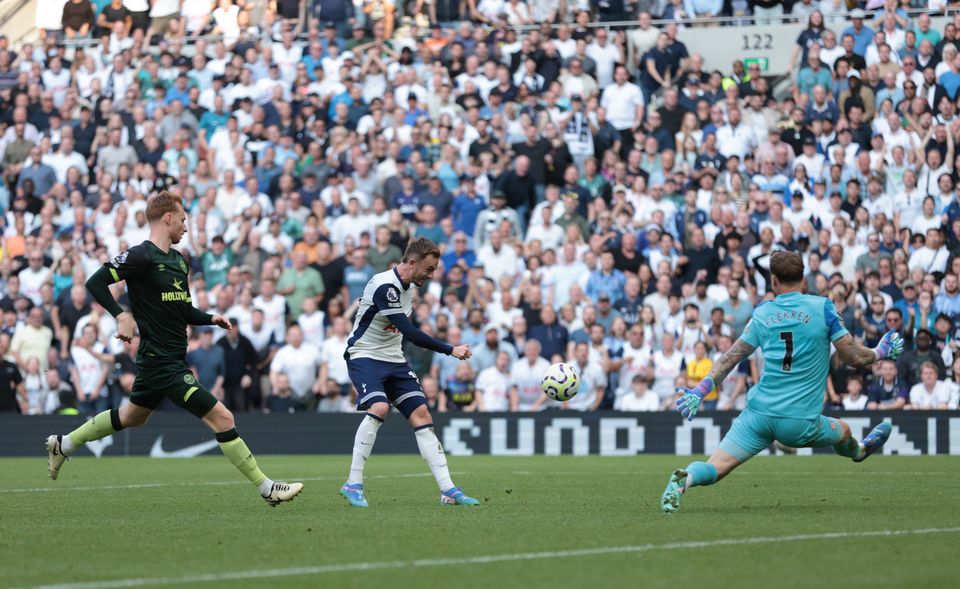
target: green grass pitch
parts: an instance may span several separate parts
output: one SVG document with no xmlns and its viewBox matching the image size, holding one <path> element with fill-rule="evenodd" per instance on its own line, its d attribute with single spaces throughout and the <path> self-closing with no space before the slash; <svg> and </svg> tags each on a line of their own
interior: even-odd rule
<svg viewBox="0 0 960 589">
<path fill-rule="evenodd" d="M 570 457 L 530 458 L 450 457 L 454 480 L 483 503 L 476 508 L 440 507 L 435 483 L 419 456 L 373 456 L 367 468 L 368 510 L 349 508 L 337 492 L 349 465 L 349 456 L 260 457 L 264 471 L 278 479 L 304 480 L 307 488 L 295 502 L 271 509 L 223 458 L 214 456 L 188 460 L 80 457 L 65 464 L 58 482 L 46 479 L 45 459 L 0 459 L 0 587 L 145 587 L 266 588 L 279 587 L 472 588 L 495 589 L 533 588 L 734 587 L 738 588 L 877 587 L 956 588 L 957 556 L 960 545 L 960 459 L 953 457 L 874 457 L 862 464 L 831 456 L 757 458 L 714 487 L 694 489 L 685 496 L 680 514 L 663 515 L 657 506 L 670 469 L 687 464 L 690 458 L 661 456 L 626 458 Z"/>
</svg>

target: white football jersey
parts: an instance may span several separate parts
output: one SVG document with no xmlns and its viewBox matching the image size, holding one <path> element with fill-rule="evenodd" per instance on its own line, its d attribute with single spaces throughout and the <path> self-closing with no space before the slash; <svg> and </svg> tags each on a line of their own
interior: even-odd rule
<svg viewBox="0 0 960 589">
<path fill-rule="evenodd" d="M 402 313 L 408 316 L 412 313 L 413 290 L 404 287 L 396 271 L 392 269 L 375 275 L 368 281 L 361 296 L 353 328 L 348 340 L 346 354 L 348 358 L 368 358 L 388 362 L 402 363 L 406 361 L 402 348 L 403 336 L 390 320 L 389 315 Z"/>
<path fill-rule="evenodd" d="M 543 395 L 541 384 L 543 376 L 550 364 L 545 358 L 538 357 L 532 367 L 526 357 L 522 357 L 513 363 L 510 375 L 510 384 L 517 387 L 518 393 L 518 411 L 531 411 L 536 403 Z M 541 409 L 546 408 L 541 405 Z"/>
</svg>

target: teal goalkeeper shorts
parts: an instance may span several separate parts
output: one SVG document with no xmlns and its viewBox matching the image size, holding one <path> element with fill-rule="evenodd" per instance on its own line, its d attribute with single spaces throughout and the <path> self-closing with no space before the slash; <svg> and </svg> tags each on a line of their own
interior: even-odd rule
<svg viewBox="0 0 960 589">
<path fill-rule="evenodd" d="M 752 413 L 748 407 L 737 417 L 730 430 L 722 440 L 719 447 L 743 463 L 770 446 L 775 440 L 786 446 L 793 447 L 826 447 L 838 444 L 842 437 L 842 426 L 838 419 L 822 416 L 813 419 L 797 418 L 775 417 Z"/>
</svg>

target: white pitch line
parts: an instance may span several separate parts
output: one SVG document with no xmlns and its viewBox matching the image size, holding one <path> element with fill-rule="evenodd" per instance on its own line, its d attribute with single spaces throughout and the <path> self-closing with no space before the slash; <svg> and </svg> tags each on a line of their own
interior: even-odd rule
<svg viewBox="0 0 960 589">
<path fill-rule="evenodd" d="M 631 554 L 670 550 L 839 539 L 848 538 L 883 537 L 960 533 L 960 527 L 898 530 L 884 530 L 853 532 L 834 532 L 773 537 L 731 538 L 710 540 L 591 548 L 573 550 L 515 553 L 459 558 L 429 559 L 377 562 L 359 562 L 300 567 L 186 575 L 173 577 L 147 577 L 34 586 L 28 589 L 118 589 L 134 587 L 261 579 L 296 576 L 305 576 L 344 572 L 358 572 L 378 570 L 471 565 L 533 560 L 598 556 L 614 554 Z"/>
<path fill-rule="evenodd" d="M 59 486 L 27 488 L 0 489 L 0 494 L 9 493 L 38 493 L 68 491 L 89 491 L 143 489 L 174 487 L 219 486 L 226 486 L 247 483 L 241 479 L 232 481 L 207 481 L 172 483 L 147 483 L 120 485 L 92 486 Z M 411 473 L 392 475 L 375 475 L 365 477 L 369 479 L 388 479 L 429 477 L 434 476 L 429 472 Z M 341 480 L 342 477 L 332 476 L 297 478 L 296 476 L 295 481 L 318 481 Z M 463 472 L 451 472 L 451 475 L 463 474 Z"/>
<path fill-rule="evenodd" d="M 241 479 L 232 481 L 207 481 L 176 483 L 146 483 L 119 485 L 87 486 L 64 486 L 0 489 L 0 494 L 23 493 L 36 493 L 78 491 L 123 490 L 197 486 L 226 486 L 245 483 Z M 774 478 L 782 476 L 860 476 L 883 475 L 936 475 L 945 473 L 934 471 L 918 471 L 914 472 L 898 471 L 878 471 L 860 470 L 844 472 L 794 471 L 769 472 L 738 470 L 737 475 L 757 475 Z M 513 471 L 509 474 L 520 476 L 597 476 L 598 472 L 590 471 Z M 607 476 L 650 475 L 662 472 L 639 469 L 635 470 L 607 471 L 600 473 Z M 368 479 L 416 478 L 433 476 L 429 472 L 392 475 L 381 475 L 367 476 Z M 316 481 L 341 480 L 338 476 L 296 478 L 297 481 Z M 451 475 L 462 475 L 463 471 L 451 472 Z"/>
</svg>

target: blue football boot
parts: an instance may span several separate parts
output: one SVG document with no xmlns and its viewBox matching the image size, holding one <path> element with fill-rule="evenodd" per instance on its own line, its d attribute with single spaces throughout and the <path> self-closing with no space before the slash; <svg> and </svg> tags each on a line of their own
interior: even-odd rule
<svg viewBox="0 0 960 589">
<path fill-rule="evenodd" d="M 352 507 L 361 507 L 365 508 L 369 506 L 364 494 L 364 486 L 362 483 L 354 484 L 345 483 L 340 490 L 340 495 L 344 497 Z"/>
</svg>

